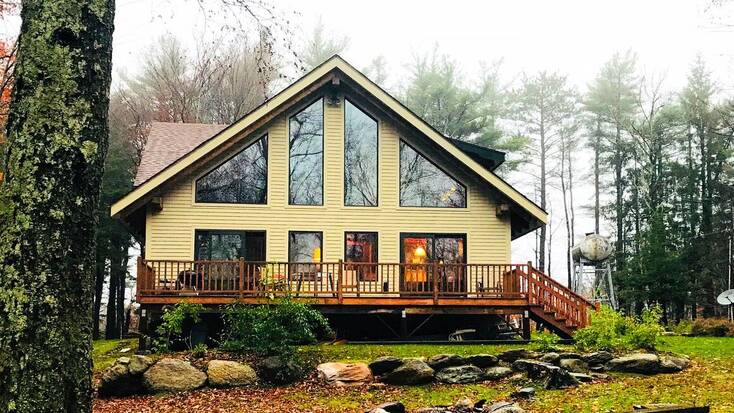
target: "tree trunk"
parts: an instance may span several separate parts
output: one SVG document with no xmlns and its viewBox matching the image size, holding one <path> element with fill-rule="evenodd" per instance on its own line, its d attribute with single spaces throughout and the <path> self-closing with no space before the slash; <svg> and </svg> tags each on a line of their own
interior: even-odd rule
<svg viewBox="0 0 734 413">
<path fill-rule="evenodd" d="M 615 170 L 614 180 L 616 200 L 615 204 L 616 222 L 616 271 L 622 270 L 624 262 L 624 217 L 623 194 L 624 190 L 623 183 L 623 149 L 621 146 L 621 129 L 618 123 L 616 129 L 615 152 L 614 166 Z"/>
<path fill-rule="evenodd" d="M 127 272 L 127 264 L 128 262 L 127 249 L 125 246 L 121 252 L 120 250 L 121 256 L 118 283 L 117 306 L 116 304 L 117 318 L 117 329 L 119 337 L 124 337 L 125 331 L 124 332 L 125 318 L 125 296 Z"/>
<path fill-rule="evenodd" d="M 119 333 L 117 317 L 117 296 L 119 292 L 118 282 L 119 284 L 118 266 L 117 255 L 113 254 L 110 258 L 109 282 L 106 318 L 105 339 L 112 339 L 119 338 Z"/>
<path fill-rule="evenodd" d="M 544 211 L 546 208 L 546 160 L 547 152 L 545 131 L 543 121 L 543 115 L 541 112 L 540 137 L 540 206 Z M 546 248 L 547 226 L 543 224 L 540 229 L 538 260 L 538 269 L 542 272 L 546 272 L 545 266 L 546 254 Z"/>
<path fill-rule="evenodd" d="M 93 313 L 92 319 L 93 323 L 93 339 L 95 340 L 100 338 L 100 328 L 99 330 L 100 319 L 101 301 L 104 288 L 104 283 L 106 272 L 106 258 L 98 251 L 96 259 L 95 284 L 94 294 Z"/>
<path fill-rule="evenodd" d="M 600 145 L 601 139 L 601 117 L 597 115 L 597 134 L 594 146 L 594 186 L 595 200 L 594 211 L 595 231 L 596 235 L 600 233 L 600 165 L 601 149 Z"/>
<path fill-rule="evenodd" d="M 91 345 L 95 249 L 94 241 L 100 185 L 108 139 L 108 116 L 114 0 L 27 0 L 22 3 L 18 58 L 7 129 L 9 146 L 6 154 L 8 174 L 3 193 L 9 200 L 0 238 L 0 405 L 2 409 L 21 412 L 90 412 L 92 397 Z"/>
</svg>

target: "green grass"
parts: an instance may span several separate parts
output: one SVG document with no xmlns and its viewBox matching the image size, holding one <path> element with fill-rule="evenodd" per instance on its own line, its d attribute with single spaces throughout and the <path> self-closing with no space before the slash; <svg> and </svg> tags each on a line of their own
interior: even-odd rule
<svg viewBox="0 0 734 413">
<path fill-rule="evenodd" d="M 138 339 L 116 339 L 114 340 L 95 340 L 93 343 L 93 347 L 92 354 L 94 370 L 96 372 L 103 370 L 112 365 L 118 357 L 133 355 L 138 346 Z M 130 348 L 131 350 L 125 353 L 120 353 L 120 350 L 125 348 Z"/>
</svg>

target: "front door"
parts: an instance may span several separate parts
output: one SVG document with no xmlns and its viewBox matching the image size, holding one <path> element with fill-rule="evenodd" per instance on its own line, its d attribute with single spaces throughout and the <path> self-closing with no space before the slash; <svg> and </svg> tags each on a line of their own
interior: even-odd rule
<svg viewBox="0 0 734 413">
<path fill-rule="evenodd" d="M 401 291 L 407 295 L 428 295 L 433 293 L 435 279 L 438 283 L 438 290 L 443 293 L 460 294 L 467 291 L 466 271 L 464 265 L 466 261 L 466 236 L 462 234 L 401 234 Z"/>
</svg>

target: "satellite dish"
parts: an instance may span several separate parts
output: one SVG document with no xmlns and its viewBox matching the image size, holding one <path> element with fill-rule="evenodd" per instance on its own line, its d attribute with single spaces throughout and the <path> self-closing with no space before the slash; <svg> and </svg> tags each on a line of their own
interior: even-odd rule
<svg viewBox="0 0 734 413">
<path fill-rule="evenodd" d="M 717 298 L 717 302 L 722 305 L 730 305 L 734 304 L 734 289 L 730 289 L 721 293 Z"/>
</svg>

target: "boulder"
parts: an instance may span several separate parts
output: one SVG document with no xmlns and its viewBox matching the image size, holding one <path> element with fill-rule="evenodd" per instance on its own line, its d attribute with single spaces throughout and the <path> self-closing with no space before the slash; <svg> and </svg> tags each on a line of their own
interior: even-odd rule
<svg viewBox="0 0 734 413">
<path fill-rule="evenodd" d="M 382 381 L 389 384 L 402 385 L 411 385 L 422 384 L 430 382 L 433 380 L 434 370 L 427 364 L 421 360 L 417 359 L 406 359 L 401 366 L 386 374 L 381 377 Z"/>
<path fill-rule="evenodd" d="M 559 364 L 560 367 L 570 372 L 579 373 L 584 373 L 588 371 L 588 367 L 587 363 L 580 359 L 560 359 Z"/>
<path fill-rule="evenodd" d="M 406 413 L 405 406 L 400 402 L 387 402 L 381 404 L 366 412 L 367 413 L 383 413 L 381 412 L 390 413 Z"/>
<path fill-rule="evenodd" d="M 519 359 L 534 359 L 538 358 L 541 354 L 522 348 L 520 349 L 514 349 L 505 351 L 497 355 L 498 359 L 506 362 L 511 363 Z"/>
<path fill-rule="evenodd" d="M 660 362 L 659 371 L 662 373 L 674 373 L 682 371 L 690 366 L 690 362 L 687 358 L 670 355 L 660 356 Z"/>
<path fill-rule="evenodd" d="M 582 355 L 578 353 L 572 352 L 561 352 L 563 353 L 559 353 L 559 360 L 568 359 L 581 359 Z"/>
<path fill-rule="evenodd" d="M 467 398 L 459 400 L 455 403 L 453 407 L 453 411 L 460 412 L 466 412 L 473 411 L 474 407 L 474 404 L 471 399 Z"/>
<path fill-rule="evenodd" d="M 579 385 L 579 381 L 566 370 L 556 366 L 553 366 L 556 368 L 550 371 L 547 379 L 545 382 L 545 389 L 551 390 L 552 389 L 564 389 L 577 386 Z"/>
<path fill-rule="evenodd" d="M 560 360 L 560 356 L 558 353 L 554 352 L 550 352 L 542 355 L 539 360 L 546 363 L 555 364 Z"/>
<path fill-rule="evenodd" d="M 436 373 L 436 379 L 441 382 L 452 384 L 459 384 L 474 383 L 482 381 L 485 373 L 480 368 L 473 365 L 464 365 L 462 366 L 457 366 L 447 367 L 441 370 Z"/>
<path fill-rule="evenodd" d="M 203 386 L 207 379 L 207 375 L 203 372 L 192 366 L 189 362 L 177 359 L 163 358 L 147 370 L 143 375 L 146 388 L 153 392 L 179 392 L 197 389 Z"/>
<path fill-rule="evenodd" d="M 534 397 L 536 392 L 535 388 L 533 387 L 524 387 L 512 393 L 511 396 L 512 398 L 525 399 L 529 399 Z"/>
<path fill-rule="evenodd" d="M 492 355 L 486 354 L 479 354 L 470 356 L 465 359 L 467 363 L 475 366 L 481 368 L 485 368 L 489 367 L 494 366 L 498 363 L 498 358 Z"/>
<path fill-rule="evenodd" d="M 525 410 L 521 408 L 518 404 L 514 403 L 506 402 L 499 402 L 488 406 L 484 406 L 481 413 L 525 413 Z"/>
<path fill-rule="evenodd" d="M 303 368 L 294 361 L 290 359 L 277 356 L 270 356 L 261 361 L 258 366 L 259 377 L 268 382 L 274 384 L 287 384 L 295 381 L 302 377 L 304 372 Z"/>
<path fill-rule="evenodd" d="M 378 376 L 382 375 L 393 370 L 403 364 L 403 360 L 396 357 L 387 356 L 385 357 L 381 357 L 376 359 L 369 364 L 369 367 L 373 375 Z"/>
<path fill-rule="evenodd" d="M 513 370 L 523 372 L 532 380 L 545 380 L 545 389 L 558 389 L 572 387 L 580 383 L 570 375 L 568 371 L 557 366 L 533 360 L 527 360 L 521 359 L 515 361 L 512 365 Z"/>
<path fill-rule="evenodd" d="M 616 358 L 615 358 L 606 363 L 606 369 L 612 371 L 630 373 L 637 373 L 649 375 L 658 373 L 660 369 L 660 360 L 658 356 L 654 354 L 644 353 L 638 353 Z"/>
<path fill-rule="evenodd" d="M 598 351 L 596 352 L 589 353 L 582 355 L 581 359 L 590 365 L 601 365 L 606 363 L 613 359 L 614 357 L 612 353 L 605 351 Z"/>
<path fill-rule="evenodd" d="M 609 379 L 610 376 L 606 374 L 596 372 L 592 372 L 588 374 L 595 380 L 605 380 Z"/>
<path fill-rule="evenodd" d="M 459 366 L 466 364 L 464 358 L 454 354 L 441 354 L 430 357 L 426 362 L 431 368 L 437 371 L 446 368 L 446 367 Z"/>
<path fill-rule="evenodd" d="M 594 380 L 593 376 L 587 374 L 571 372 L 570 375 L 578 381 L 584 383 L 588 383 L 593 381 Z"/>
<path fill-rule="evenodd" d="M 132 358 L 122 357 L 116 361 L 114 365 L 106 369 L 102 374 L 99 389 L 99 395 L 104 397 L 109 396 L 128 396 L 143 393 L 145 389 L 143 382 L 142 373 L 154 362 L 150 358 L 143 356 L 133 356 Z"/>
<path fill-rule="evenodd" d="M 317 369 L 318 375 L 320 379 L 327 382 L 341 385 L 348 384 L 358 384 L 370 382 L 373 378 L 372 373 L 367 364 L 363 363 L 336 363 L 335 362 L 318 364 Z"/>
<path fill-rule="evenodd" d="M 257 383 L 258 379 L 257 375 L 254 369 L 248 365 L 234 361 L 220 360 L 210 360 L 207 365 L 207 369 L 208 381 L 210 386 L 223 388 L 228 387 L 236 387 L 250 385 Z"/>
<path fill-rule="evenodd" d="M 490 380 L 494 381 L 503 379 L 509 377 L 513 373 L 512 369 L 506 367 L 498 366 L 488 368 L 484 372 L 484 377 L 486 380 Z"/>
</svg>

